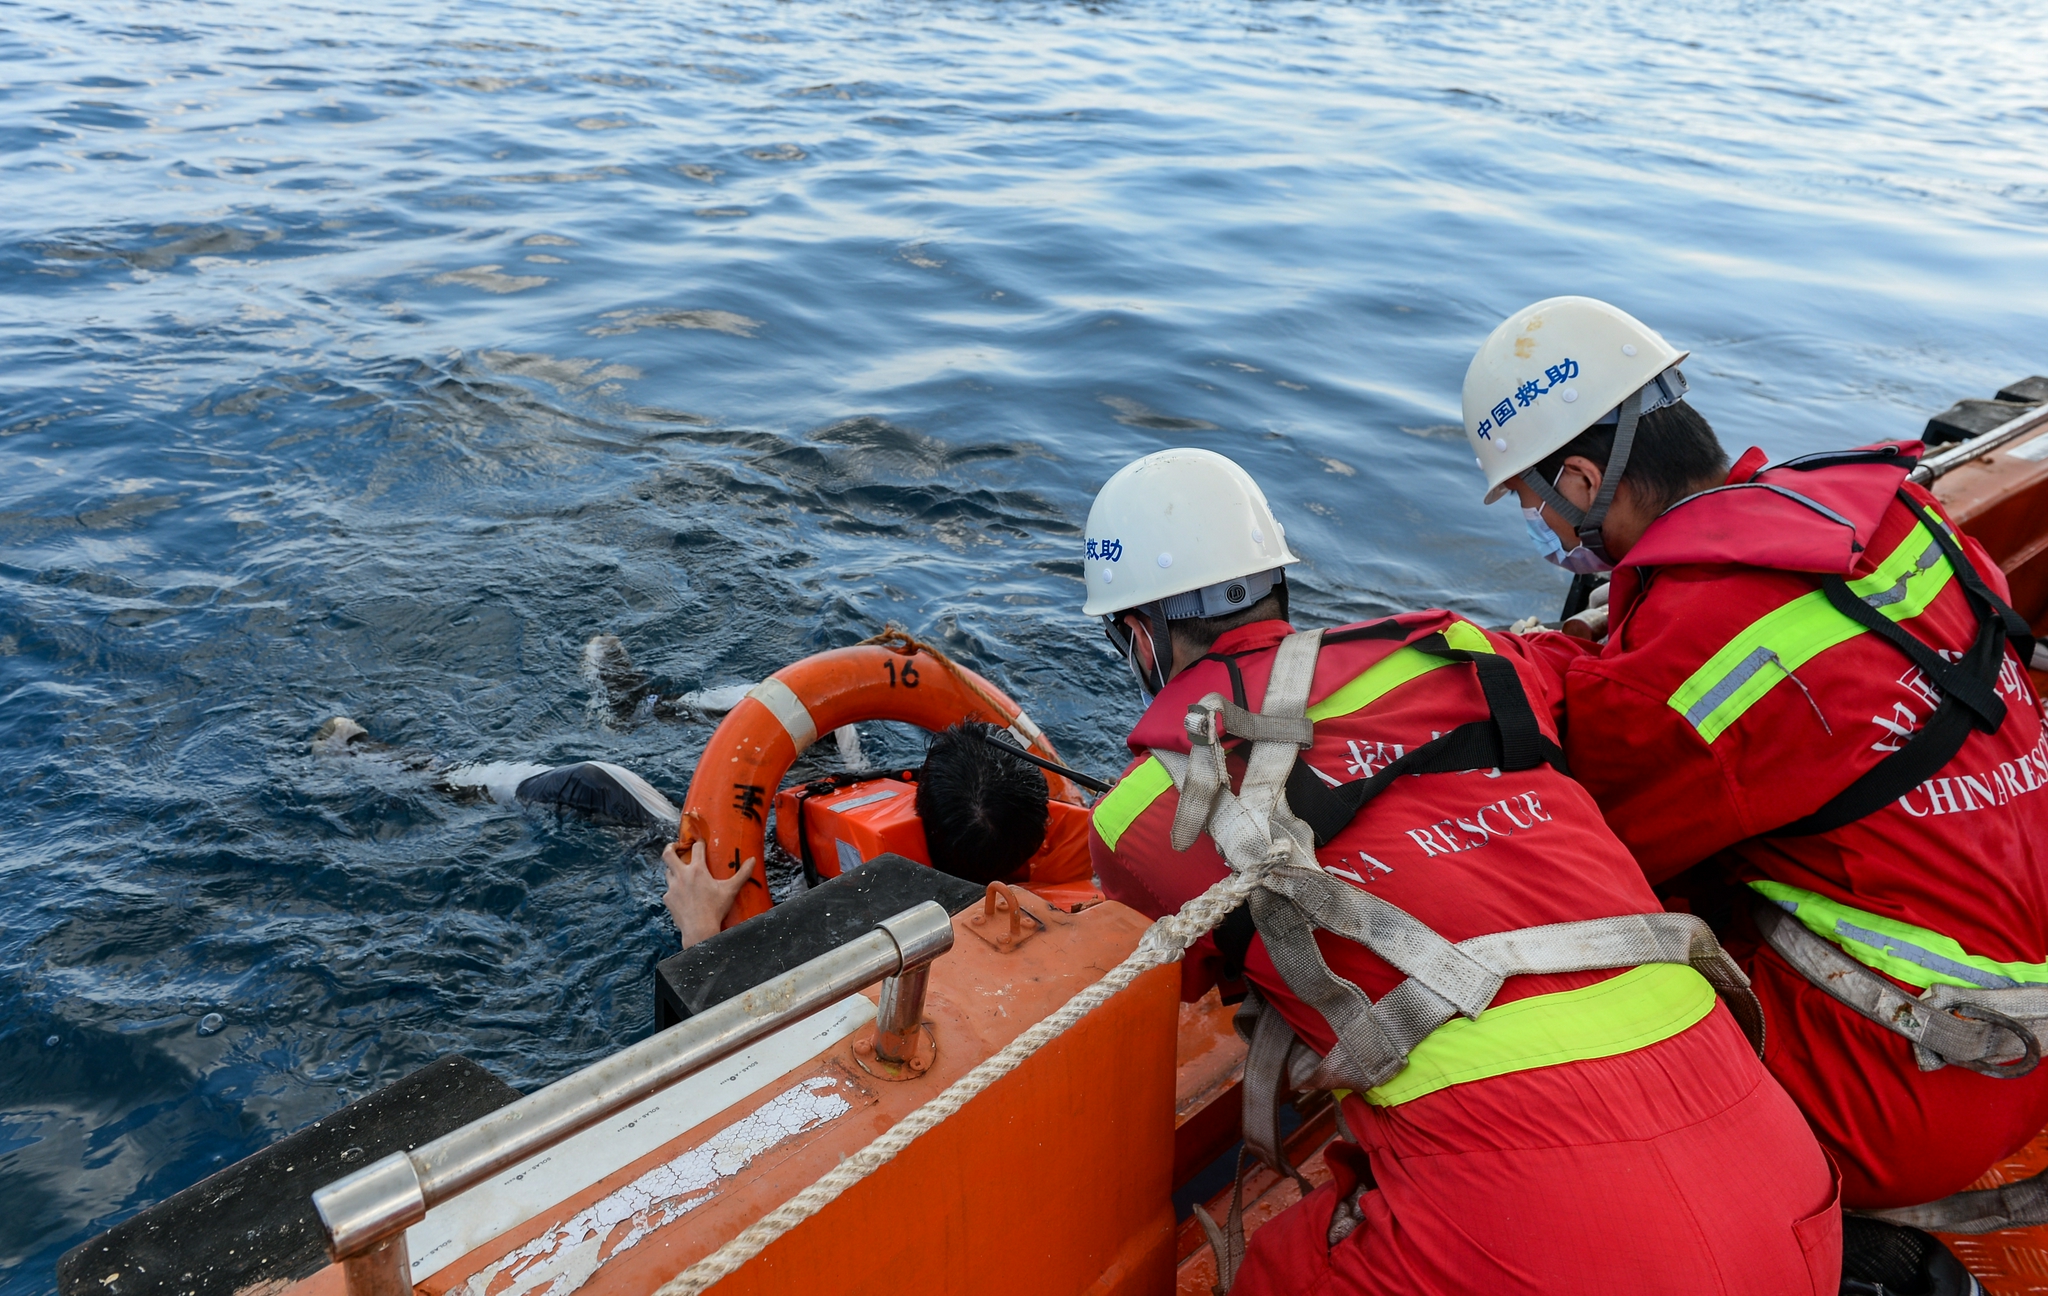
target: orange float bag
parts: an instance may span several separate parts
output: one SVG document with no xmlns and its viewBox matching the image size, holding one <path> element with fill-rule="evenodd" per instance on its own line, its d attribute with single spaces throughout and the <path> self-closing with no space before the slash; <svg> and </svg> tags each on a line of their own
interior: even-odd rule
<svg viewBox="0 0 2048 1296">
<path fill-rule="evenodd" d="M 777 844 L 819 880 L 839 876 L 884 853 L 893 853 L 930 866 L 931 861 L 922 822 L 916 811 L 916 784 L 904 777 L 885 776 L 828 788 L 816 783 L 780 791 L 774 801 Z M 1003 880 L 1025 887 L 1064 912 L 1076 912 L 1104 898 L 1094 882 L 1088 843 L 1089 810 L 1069 802 L 1051 801 L 1045 841 L 1017 874 Z"/>
</svg>

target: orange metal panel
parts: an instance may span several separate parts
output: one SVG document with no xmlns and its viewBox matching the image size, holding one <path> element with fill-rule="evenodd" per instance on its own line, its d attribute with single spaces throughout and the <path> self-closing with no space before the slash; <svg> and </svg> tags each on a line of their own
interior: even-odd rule
<svg viewBox="0 0 2048 1296">
<path fill-rule="evenodd" d="M 807 1291 L 894 1293 L 909 1290 L 1162 1296 L 1174 1281 L 1174 1223 L 1170 1204 L 1178 967 L 1151 971 L 717 1288 L 718 1293 Z M 925 1077 L 903 1083 L 880 1082 L 861 1069 L 848 1039 L 624 1168 L 479 1248 L 418 1286 L 427 1295 L 519 1296 L 527 1291 L 603 1296 L 652 1290 L 795 1194 L 1107 972 L 1132 950 L 1147 923 L 1130 909 L 1107 903 L 1073 915 L 1026 898 L 1047 930 L 1009 954 L 961 930 L 955 948 L 934 965 L 926 1010 L 940 1044 L 937 1063 Z M 810 1105 L 784 1128 L 758 1134 L 793 1093 Z M 293 1290 L 292 1296 L 325 1296 L 332 1269 Z"/>
</svg>

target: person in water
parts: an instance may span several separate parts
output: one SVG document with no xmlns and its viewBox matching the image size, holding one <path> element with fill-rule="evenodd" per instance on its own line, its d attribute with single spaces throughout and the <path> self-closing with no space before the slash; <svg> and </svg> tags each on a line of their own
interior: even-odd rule
<svg viewBox="0 0 2048 1296">
<path fill-rule="evenodd" d="M 1664 914 L 1637 866 L 1557 756 L 1548 675 L 1526 659 L 1527 645 L 1440 609 L 1298 635 L 1289 621 L 1285 568 L 1296 561 L 1258 485 L 1234 462 L 1205 450 L 1173 449 L 1142 458 L 1111 477 L 1093 502 L 1085 535 L 1086 602 L 1134 673 L 1148 706 L 1127 742 L 1133 759 L 1118 786 L 1095 806 L 1090 848 L 1107 895 L 1152 917 L 1174 912 L 1225 876 L 1284 851 L 1277 878 L 1184 956 L 1181 995 L 1192 1002 L 1213 987 L 1254 1004 L 1252 1059 L 1311 1049 L 1309 1087 L 1337 1090 L 1346 1134 L 1325 1153 L 1334 1179 L 1254 1233 L 1235 1280 L 1238 1293 L 1834 1293 L 1841 1219 L 1826 1158 L 1707 977 L 1744 1006 L 1742 980 L 1696 919 Z M 1592 923 L 1576 931 L 1606 951 L 1540 950 L 1543 924 Z M 1245 1088 L 1285 1096 L 1301 1068 L 1276 1063 Z M 1266 1053 L 1269 1031 L 1299 1041 Z M 1632 936 L 1660 929 L 1656 953 Z"/>
<path fill-rule="evenodd" d="M 1552 632 L 1528 638 L 1555 678 L 1569 764 L 1652 883 L 1691 897 L 1753 979 L 1769 1026 L 1766 1059 L 1841 1170 L 1843 1205 L 1858 1210 L 1917 1206 L 1959 1191 L 2048 1124 L 2048 1068 L 2037 1068 L 2041 1008 L 2022 987 L 2048 985 L 2048 735 L 2025 665 L 2031 646 L 1999 568 L 1908 475 L 1922 447 L 1894 440 L 1769 465 L 1754 447 L 1731 466 L 1709 423 L 1687 402 L 1680 353 L 1635 318 L 1601 301 L 1563 296 L 1516 311 L 1479 348 L 1463 384 L 1464 422 L 1493 499 L 1515 494 L 1537 550 L 1573 573 L 1613 572 L 1604 644 Z M 1847 1264 L 1855 1272 L 1860 1242 L 1883 1226 L 1852 1219 Z"/>
<path fill-rule="evenodd" d="M 981 721 L 966 721 L 931 736 L 917 779 L 916 805 L 933 868 L 981 885 L 1011 877 L 1023 868 L 1044 842 L 1049 817 L 1047 781 L 1041 771 L 995 738 L 998 729 Z M 703 844 L 697 843 L 685 858 L 672 844 L 662 854 L 669 886 L 663 898 L 686 948 L 718 932 L 754 863 L 750 859 L 730 879 L 713 878 L 705 862 Z"/>
</svg>

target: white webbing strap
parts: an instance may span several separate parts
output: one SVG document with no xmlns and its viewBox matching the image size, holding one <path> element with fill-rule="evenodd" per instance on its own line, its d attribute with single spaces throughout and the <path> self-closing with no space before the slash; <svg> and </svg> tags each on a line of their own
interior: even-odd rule
<svg viewBox="0 0 2048 1296">
<path fill-rule="evenodd" d="M 1275 710 L 1269 738 L 1253 743 L 1239 791 L 1230 792 L 1221 746 L 1227 703 L 1213 693 L 1189 710 L 1188 722 L 1194 756 L 1154 750 L 1182 795 L 1176 809 L 1175 846 L 1184 850 L 1205 828 L 1234 870 L 1262 869 L 1263 879 L 1249 897 L 1252 918 L 1288 988 L 1327 1019 L 1339 1042 L 1316 1072 L 1365 1090 L 1398 1074 L 1420 1041 L 1456 1014 L 1477 1019 L 1509 976 L 1627 968 L 1658 962 L 1686 964 L 1701 972 L 1724 998 L 1761 1053 L 1763 1018 L 1747 979 L 1696 916 L 1657 912 L 1491 933 L 1455 944 L 1397 906 L 1324 872 L 1315 861 L 1312 834 L 1285 803 L 1284 782 L 1299 754 L 1299 734 L 1284 722 L 1302 715 L 1313 675 L 1320 634 L 1292 635 L 1277 651 L 1264 705 Z M 1316 929 L 1328 930 L 1372 950 L 1407 976 L 1375 1004 L 1358 986 L 1332 972 L 1313 939 Z"/>
<path fill-rule="evenodd" d="M 1775 903 L 1759 899 L 1753 907 L 1753 919 L 1765 941 L 1809 982 L 1859 1015 L 1912 1042 L 1920 1071 L 1934 1071 L 1950 1063 L 1997 1078 L 2018 1078 L 2032 1072 L 2042 1059 L 2041 1035 L 2048 1026 L 2048 986 L 1989 988 L 1935 985 L 1917 999 L 1812 931 Z"/>
<path fill-rule="evenodd" d="M 1314 740 L 1312 725 L 1304 716 L 1320 649 L 1321 630 L 1292 634 L 1279 645 L 1259 712 L 1245 711 L 1212 691 L 1190 707 L 1184 722 L 1191 746 L 1184 773 L 1173 774 L 1179 794 L 1170 838 L 1174 849 L 1183 852 L 1207 829 L 1220 801 L 1230 795 L 1224 738 L 1233 735 L 1252 739 L 1246 772 L 1235 797 L 1246 805 L 1255 823 L 1271 818 L 1276 807 L 1284 808 L 1284 785 L 1300 750 Z M 1257 852 L 1262 859 L 1270 847 L 1271 835 L 1263 833 L 1268 845 Z M 1245 867 L 1226 852 L 1236 868 Z"/>
<path fill-rule="evenodd" d="M 1240 1035 L 1248 1035 L 1243 1077 L 1244 1083 L 1242 1133 L 1247 1148 L 1261 1161 L 1294 1179 L 1305 1198 L 1313 1188 L 1286 1158 L 1279 1127 L 1278 1108 L 1295 1086 L 1291 1074 L 1298 1055 L 1315 1056 L 1298 1038 L 1278 1012 L 1266 1005 L 1254 991 L 1240 1004 L 1235 1023 Z"/>
<path fill-rule="evenodd" d="M 1682 964 L 1696 969 L 1726 1001 L 1760 1055 L 1763 1047 L 1763 1016 L 1746 976 L 1721 948 L 1706 923 L 1695 915 L 1655 912 L 1545 925 L 1481 935 L 1453 945 L 1400 908 L 1324 874 L 1307 875 L 1283 866 L 1274 868 L 1252 897 L 1253 913 L 1274 963 L 1293 990 L 1306 1001 L 1335 1008 L 1342 1018 L 1325 1013 L 1342 1046 L 1320 1068 L 1364 1089 L 1384 1082 L 1400 1071 L 1415 1046 L 1455 1015 L 1477 1018 L 1504 980 L 1513 976 L 1630 968 L 1652 963 Z M 1330 969 L 1312 940 L 1296 934 L 1317 927 L 1365 945 L 1409 976 L 1374 1003 Z"/>
<path fill-rule="evenodd" d="M 1860 1210 L 1853 1212 L 1897 1224 L 1933 1231 L 1973 1235 L 2048 1223 L 2048 1171 L 2043 1171 L 2022 1180 L 1992 1188 L 1963 1191 L 1924 1205 L 1892 1209 Z"/>
</svg>

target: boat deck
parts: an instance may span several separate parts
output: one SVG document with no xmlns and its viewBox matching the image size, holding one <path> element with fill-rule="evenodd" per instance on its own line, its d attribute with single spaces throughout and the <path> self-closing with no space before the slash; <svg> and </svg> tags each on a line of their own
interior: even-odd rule
<svg viewBox="0 0 2048 1296">
<path fill-rule="evenodd" d="M 2029 1296 L 2048 1293 L 2048 1225 L 1972 1236 L 1942 1235 L 1943 1239 L 1992 1296 Z M 1988 1188 L 2012 1183 L 2048 1168 L 2048 1131 L 2044 1131 L 2024 1148 L 2002 1161 L 1971 1187 Z"/>
</svg>

